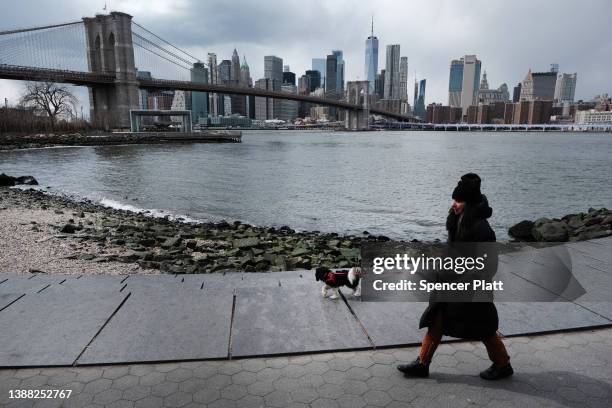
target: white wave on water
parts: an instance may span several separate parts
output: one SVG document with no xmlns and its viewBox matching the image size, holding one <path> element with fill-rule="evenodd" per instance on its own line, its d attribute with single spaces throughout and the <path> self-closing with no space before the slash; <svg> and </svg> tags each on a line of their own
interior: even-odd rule
<svg viewBox="0 0 612 408">
<path fill-rule="evenodd" d="M 129 211 L 139 213 L 143 213 L 149 215 L 153 217 L 162 218 L 167 217 L 172 220 L 179 220 L 186 223 L 193 222 L 203 222 L 203 220 L 192 218 L 188 216 L 179 214 L 175 214 L 171 212 L 158 209 L 148 209 L 135 206 L 130 204 L 124 203 L 111 199 L 106 198 L 102 198 L 98 203 L 103 206 L 125 211 Z"/>
</svg>

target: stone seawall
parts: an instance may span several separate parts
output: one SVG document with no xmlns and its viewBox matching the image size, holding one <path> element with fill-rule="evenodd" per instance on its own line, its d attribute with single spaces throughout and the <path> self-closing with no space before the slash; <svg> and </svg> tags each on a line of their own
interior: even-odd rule
<svg viewBox="0 0 612 408">
<path fill-rule="evenodd" d="M 8 150 L 60 146 L 89 146 L 135 144 L 191 143 L 241 143 L 242 131 L 232 130 L 212 130 L 210 131 L 185 133 L 177 132 L 138 132 L 112 133 L 96 135 L 90 135 L 77 133 L 57 135 L 53 134 L 23 135 L 0 135 L 0 150 Z"/>
</svg>

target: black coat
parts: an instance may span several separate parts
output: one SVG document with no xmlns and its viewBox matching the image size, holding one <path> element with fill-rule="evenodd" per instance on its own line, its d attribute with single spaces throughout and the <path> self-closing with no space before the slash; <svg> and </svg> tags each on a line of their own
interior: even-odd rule
<svg viewBox="0 0 612 408">
<path fill-rule="evenodd" d="M 438 312 L 442 313 L 442 320 L 443 334 L 447 336 L 475 340 L 481 340 L 495 335 L 498 328 L 498 315 L 495 305 L 491 302 L 456 302 L 452 303 L 444 302 L 431 302 L 420 319 L 419 328 L 429 327 Z M 489 206 L 486 196 L 482 195 L 482 201 L 476 205 L 466 205 L 463 216 L 461 220 L 451 209 L 447 219 L 447 228 L 450 242 L 496 242 L 496 237 L 487 220 L 492 214 L 492 210 Z"/>
</svg>

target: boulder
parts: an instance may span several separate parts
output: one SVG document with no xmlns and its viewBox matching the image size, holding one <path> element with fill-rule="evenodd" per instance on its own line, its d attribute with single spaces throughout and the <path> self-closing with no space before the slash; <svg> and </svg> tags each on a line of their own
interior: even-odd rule
<svg viewBox="0 0 612 408">
<path fill-rule="evenodd" d="M 61 233 L 65 233 L 74 234 L 77 228 L 74 224 L 67 223 L 69 224 L 65 224 L 60 230 Z"/>
<path fill-rule="evenodd" d="M 510 236 L 517 240 L 522 241 L 534 241 L 535 239 L 532 234 L 532 230 L 534 226 L 534 222 L 528 220 L 524 220 L 509 228 L 508 232 Z"/>
<path fill-rule="evenodd" d="M 537 241 L 552 242 L 563 242 L 567 241 L 568 237 L 568 225 L 561 221 L 537 222 L 541 220 L 541 219 L 535 222 L 535 224 L 532 230 L 532 234 Z"/>
<path fill-rule="evenodd" d="M 24 185 L 37 185 L 39 184 L 36 179 L 32 176 L 21 176 L 15 178 L 15 184 Z"/>
<path fill-rule="evenodd" d="M 249 237 L 251 238 L 247 238 L 237 239 L 233 240 L 233 247 L 236 248 L 247 248 L 254 247 L 260 245 L 260 241 L 258 238 L 254 237 Z"/>
<path fill-rule="evenodd" d="M 15 184 L 15 178 L 2 173 L 1 175 L 0 173 L 0 187 L 9 186 L 14 186 Z"/>
</svg>

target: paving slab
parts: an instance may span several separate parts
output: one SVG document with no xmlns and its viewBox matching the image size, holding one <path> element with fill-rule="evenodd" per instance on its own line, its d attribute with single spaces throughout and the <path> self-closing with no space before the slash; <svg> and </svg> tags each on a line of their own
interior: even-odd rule
<svg viewBox="0 0 612 408">
<path fill-rule="evenodd" d="M 78 361 L 78 364 L 91 364 L 204 359 L 225 358 L 228 354 L 233 295 L 229 290 L 186 289 L 179 284 L 153 287 L 145 291 L 133 291 L 131 296 L 99 335 L 95 339 Z"/>
<path fill-rule="evenodd" d="M 232 337 L 232 356 L 239 357 L 278 354 L 311 352 L 363 348 L 368 348 L 372 346 L 360 325 L 341 299 L 334 301 L 321 297 L 319 292 L 313 293 L 312 286 L 306 285 L 298 285 L 289 287 L 271 287 L 241 288 L 237 290 Z"/>
<path fill-rule="evenodd" d="M 420 344 L 426 329 L 419 330 L 418 326 L 421 315 L 428 305 L 426 302 L 363 302 L 352 298 L 347 294 L 346 296 L 351 308 L 373 342 L 375 347 L 379 347 Z"/>
<path fill-rule="evenodd" d="M 599 315 L 571 302 L 496 302 L 499 318 L 499 330 L 505 335 L 517 335 L 598 326 L 604 326 L 610 324 L 610 321 Z"/>
<path fill-rule="evenodd" d="M 106 293 L 82 292 L 76 289 L 59 285 L 53 285 L 40 293 L 29 294 L 0 313 L 0 366 L 38 366 L 71 365 L 82 351 L 121 303 L 126 295 L 119 293 L 112 295 Z"/>
<path fill-rule="evenodd" d="M 54 283 L 56 283 L 62 280 L 56 277 L 51 279 L 45 279 L 41 278 L 36 275 L 9 275 L 8 277 L 0 278 L 0 312 L 19 299 L 22 299 L 25 295 L 39 292 L 44 290 Z"/>
</svg>

